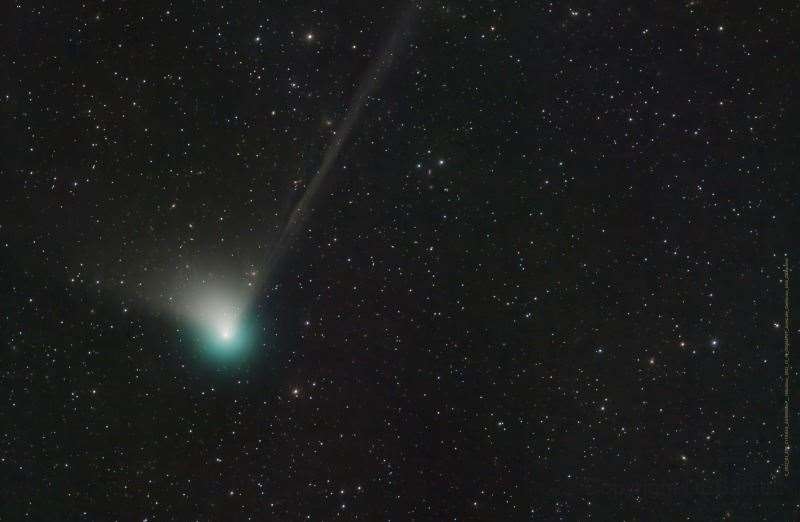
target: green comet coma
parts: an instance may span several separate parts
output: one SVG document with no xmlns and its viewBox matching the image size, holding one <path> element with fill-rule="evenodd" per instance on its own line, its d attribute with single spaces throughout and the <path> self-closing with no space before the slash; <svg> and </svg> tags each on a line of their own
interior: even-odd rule
<svg viewBox="0 0 800 522">
<path fill-rule="evenodd" d="M 238 322 L 222 326 L 213 324 L 209 324 L 194 328 L 194 336 L 198 343 L 202 357 L 210 361 L 218 363 L 235 363 L 245 361 L 248 357 L 257 343 L 258 338 L 255 320 L 251 317 L 242 317 Z"/>
</svg>

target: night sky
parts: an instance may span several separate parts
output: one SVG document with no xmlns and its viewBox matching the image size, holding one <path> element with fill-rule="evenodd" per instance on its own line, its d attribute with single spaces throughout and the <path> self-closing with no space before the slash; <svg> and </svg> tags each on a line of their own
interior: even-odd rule
<svg viewBox="0 0 800 522">
<path fill-rule="evenodd" d="M 16 0 L 0 15 L 0 340 L 0 520 L 238 521 L 255 520 L 468 521 L 799 520 L 798 449 L 784 450 L 787 424 L 800 436 L 800 406 L 784 411 L 786 265 L 795 267 L 800 155 L 798 8 L 791 2 L 478 2 L 108 1 Z"/>
</svg>

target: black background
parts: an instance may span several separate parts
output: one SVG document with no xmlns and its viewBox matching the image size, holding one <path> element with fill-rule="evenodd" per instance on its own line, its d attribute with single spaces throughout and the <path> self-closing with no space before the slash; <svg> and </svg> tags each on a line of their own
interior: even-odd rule
<svg viewBox="0 0 800 522">
<path fill-rule="evenodd" d="M 2 177 L 0 227 L 0 390 L 0 514 L 3 520 L 791 520 L 798 503 L 783 475 L 783 263 L 797 224 L 797 8 L 789 3 L 431 2 L 416 6 L 412 24 L 396 27 L 407 4 L 367 2 L 19 2 L 2 17 Z M 392 69 L 371 97 L 300 234 L 254 302 L 264 340 L 245 365 L 217 368 L 202 359 L 178 322 L 149 306 L 150 290 L 188 264 L 214 264 L 237 273 L 262 264 L 319 163 L 365 72 L 396 28 L 404 35 Z"/>
</svg>

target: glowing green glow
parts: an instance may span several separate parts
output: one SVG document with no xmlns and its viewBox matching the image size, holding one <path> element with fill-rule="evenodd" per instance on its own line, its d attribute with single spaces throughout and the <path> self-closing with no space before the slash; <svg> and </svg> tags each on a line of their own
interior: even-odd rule
<svg viewBox="0 0 800 522">
<path fill-rule="evenodd" d="M 260 343 L 260 333 L 264 330 L 256 313 L 255 308 L 251 306 L 251 297 L 245 290 L 219 282 L 204 282 L 184 290 L 175 307 L 177 314 L 188 327 L 189 337 L 201 359 L 212 368 L 220 368 L 231 369 L 248 360 L 256 352 L 255 347 Z"/>
<path fill-rule="evenodd" d="M 196 333 L 202 354 L 213 362 L 240 362 L 245 360 L 257 341 L 257 331 L 254 319 L 249 317 L 241 317 L 235 322 L 211 322 L 198 328 Z"/>
</svg>

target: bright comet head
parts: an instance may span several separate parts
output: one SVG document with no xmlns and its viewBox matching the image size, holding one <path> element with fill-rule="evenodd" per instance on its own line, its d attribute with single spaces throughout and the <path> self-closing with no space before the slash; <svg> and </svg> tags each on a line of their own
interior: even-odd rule
<svg viewBox="0 0 800 522">
<path fill-rule="evenodd" d="M 226 324 L 219 326 L 216 330 L 218 340 L 221 345 L 228 346 L 232 344 L 237 338 L 237 329 L 236 325 L 232 324 Z"/>
<path fill-rule="evenodd" d="M 211 286 L 206 284 L 187 293 L 185 300 L 182 304 L 182 314 L 189 322 L 203 352 L 209 359 L 219 361 L 233 361 L 242 359 L 250 347 L 254 343 L 253 328 L 248 323 L 246 311 L 248 303 L 247 297 L 220 285 Z"/>
</svg>

